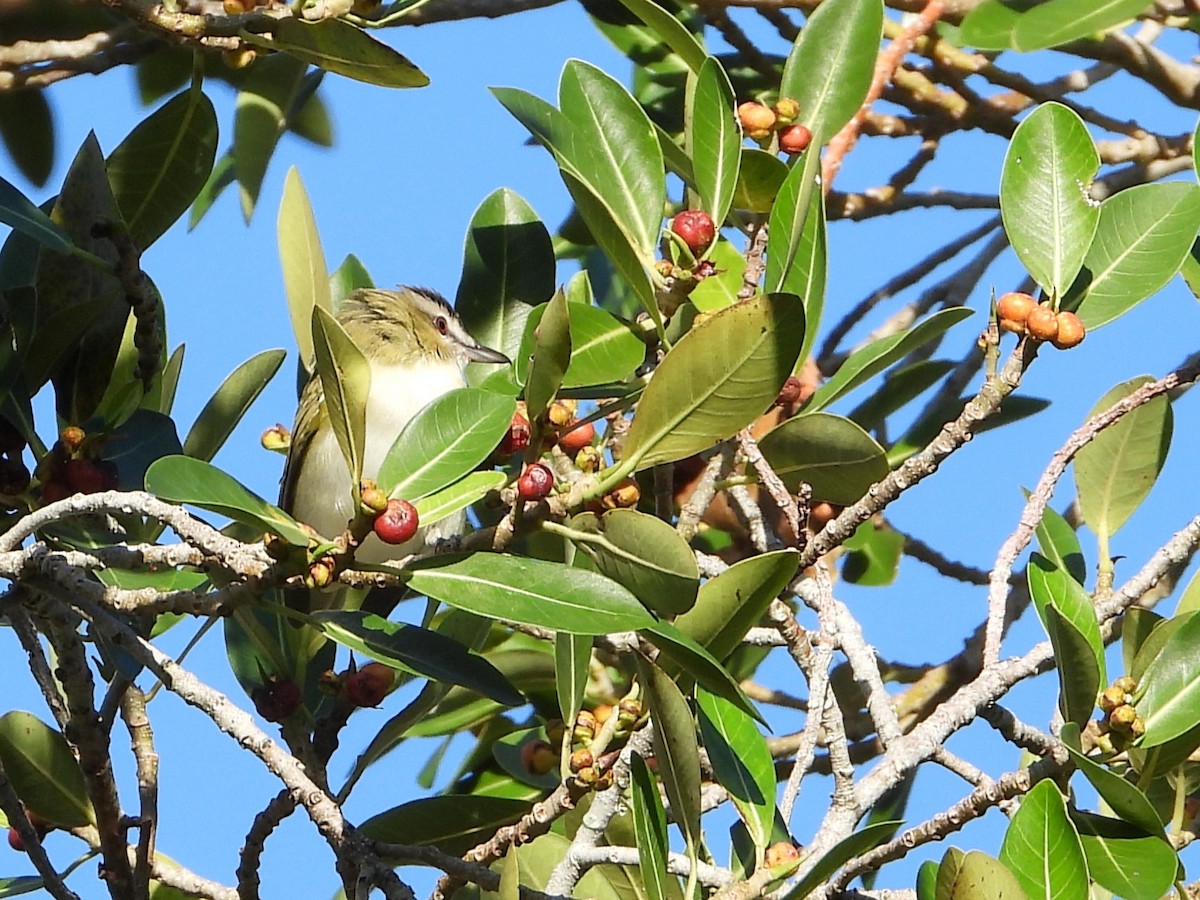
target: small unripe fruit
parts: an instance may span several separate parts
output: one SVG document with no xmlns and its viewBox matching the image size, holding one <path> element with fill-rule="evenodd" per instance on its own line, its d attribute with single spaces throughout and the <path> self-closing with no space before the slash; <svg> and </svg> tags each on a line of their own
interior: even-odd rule
<svg viewBox="0 0 1200 900">
<path fill-rule="evenodd" d="M 263 448 L 270 451 L 282 453 L 287 453 L 291 443 L 291 433 L 283 424 L 277 424 L 264 430 L 260 438 L 260 443 Z"/>
<path fill-rule="evenodd" d="M 808 523 L 810 528 L 814 533 L 822 530 L 828 522 L 840 515 L 844 508 L 826 501 L 816 501 L 810 507 Z"/>
<path fill-rule="evenodd" d="M 792 124 L 781 130 L 779 134 L 779 147 L 781 151 L 790 155 L 796 155 L 802 153 L 810 146 L 812 139 L 812 132 L 808 127 L 801 124 Z"/>
<path fill-rule="evenodd" d="M 592 422 L 587 423 L 573 427 L 568 426 L 569 430 L 562 432 L 559 436 L 559 445 L 566 454 L 573 457 L 585 447 L 590 446 L 595 436 L 595 428 Z"/>
<path fill-rule="evenodd" d="M 418 513 L 414 506 L 406 500 L 395 498 L 387 501 L 384 511 L 375 518 L 372 531 L 385 543 L 395 545 L 402 544 L 412 539 L 418 530 Z"/>
<path fill-rule="evenodd" d="M 800 111 L 800 106 L 798 102 L 791 98 L 781 98 L 774 106 L 773 108 L 779 122 L 784 125 L 792 124 L 799 115 Z"/>
<path fill-rule="evenodd" d="M 1112 710 L 1109 716 L 1109 723 L 1111 728 L 1115 731 L 1123 731 L 1127 732 L 1132 730 L 1134 723 L 1138 718 L 1136 710 L 1133 706 L 1123 704 Z"/>
<path fill-rule="evenodd" d="M 86 438 L 86 434 L 82 428 L 72 425 L 64 428 L 60 434 L 60 440 L 64 449 L 71 453 L 78 451 Z"/>
<path fill-rule="evenodd" d="M 1106 713 L 1110 713 L 1117 708 L 1126 704 L 1126 692 L 1122 690 L 1114 685 L 1104 690 L 1100 696 L 1098 703 L 1100 709 Z"/>
<path fill-rule="evenodd" d="M 1136 691 L 1137 685 L 1136 681 L 1131 676 L 1125 675 L 1118 678 L 1114 681 L 1113 686 L 1128 694 L 1132 694 Z"/>
<path fill-rule="evenodd" d="M 561 427 L 566 425 L 573 421 L 577 407 L 576 401 L 567 399 L 560 399 L 554 401 L 547 410 L 547 420 L 553 425 Z"/>
<path fill-rule="evenodd" d="M 589 473 L 598 471 L 604 467 L 604 461 L 602 452 L 596 447 L 589 444 L 581 448 L 575 456 L 574 460 L 575 464 L 582 472 Z"/>
<path fill-rule="evenodd" d="M 597 723 L 602 726 L 607 722 L 613 711 L 612 704 L 602 703 L 596 705 L 592 710 L 593 715 Z"/>
<path fill-rule="evenodd" d="M 311 564 L 304 580 L 305 586 L 310 589 L 320 589 L 328 586 L 333 583 L 335 572 L 335 565 L 330 559 L 321 559 Z"/>
<path fill-rule="evenodd" d="M 1056 314 L 1047 306 L 1040 305 L 1031 310 L 1026 320 L 1026 331 L 1029 336 L 1039 341 L 1052 341 L 1056 338 L 1058 331 L 1058 320 Z"/>
<path fill-rule="evenodd" d="M 764 855 L 764 862 L 767 868 L 772 868 L 794 862 L 800 858 L 799 850 L 790 842 L 780 841 L 767 848 Z"/>
<path fill-rule="evenodd" d="M 527 467 L 518 479 L 517 484 L 518 495 L 521 500 L 530 501 L 539 500 L 549 495 L 554 485 L 554 475 L 548 467 L 540 463 L 534 463 Z"/>
<path fill-rule="evenodd" d="M 618 719 L 620 727 L 629 728 L 642 716 L 642 706 L 638 701 L 626 699 L 621 701 L 618 706 Z"/>
<path fill-rule="evenodd" d="M 611 491 L 602 498 L 602 504 L 605 509 L 630 508 L 636 507 L 640 499 L 640 487 L 635 479 L 629 478 L 620 483 Z"/>
<path fill-rule="evenodd" d="M 786 379 L 775 400 L 775 405 L 782 407 L 792 406 L 801 399 L 803 389 L 803 385 L 799 378 L 793 375 Z"/>
<path fill-rule="evenodd" d="M 279 723 L 289 716 L 299 707 L 302 698 L 300 688 L 292 679 L 279 679 L 264 684 L 254 691 L 251 698 L 259 714 L 268 721 Z"/>
<path fill-rule="evenodd" d="M 499 452 L 506 457 L 522 451 L 529 445 L 531 436 L 530 423 L 525 416 L 518 412 L 513 415 L 509 430 L 502 440 L 498 448 Z"/>
<path fill-rule="evenodd" d="M 756 140 L 762 140 L 769 137 L 776 124 L 776 114 L 766 106 L 756 101 L 747 101 L 737 107 L 738 120 L 746 137 Z"/>
<path fill-rule="evenodd" d="M 395 679 L 395 671 L 382 663 L 373 662 L 346 676 L 343 687 L 344 695 L 351 704 L 358 707 L 377 707 L 387 695 Z"/>
<path fill-rule="evenodd" d="M 569 760 L 569 767 L 571 771 L 577 773 L 584 769 L 594 765 L 594 757 L 590 750 L 585 748 L 573 751 Z"/>
<path fill-rule="evenodd" d="M 596 785 L 599 780 L 599 774 L 594 766 L 589 766 L 579 770 L 575 773 L 575 777 L 578 783 L 586 787 L 592 787 Z"/>
<path fill-rule="evenodd" d="M 558 754 L 548 742 L 541 740 L 531 740 L 522 745 L 520 757 L 523 768 L 528 772 L 535 775 L 543 775 L 554 771 L 558 764 Z"/>
<path fill-rule="evenodd" d="M 254 5 L 253 0 L 224 0 L 223 5 L 224 12 L 228 15 L 238 15 L 243 14 L 253 9 Z"/>
<path fill-rule="evenodd" d="M 555 746 L 561 746 L 565 733 L 565 723 L 560 719 L 552 719 L 547 722 L 544 727 L 549 741 Z"/>
<path fill-rule="evenodd" d="M 389 502 L 386 493 L 372 480 L 366 479 L 360 485 L 360 509 L 365 516 L 376 516 L 386 511 Z"/>
<path fill-rule="evenodd" d="M 699 257 L 708 249 L 715 239 L 716 235 L 716 229 L 714 221 L 708 213 L 700 210 L 686 210 L 679 213 L 672 219 L 671 230 L 682 239 L 694 256 Z"/>
<path fill-rule="evenodd" d="M 1001 330 L 1023 335 L 1026 330 L 1026 322 L 1031 311 L 1038 306 L 1037 302 L 1031 295 L 1021 292 L 1009 292 L 1001 296 L 996 303 L 997 316 Z"/>
<path fill-rule="evenodd" d="M 1084 340 L 1086 333 L 1083 323 L 1074 312 L 1060 312 L 1057 316 L 1057 334 L 1051 341 L 1054 347 L 1063 350 L 1072 348 L 1079 345 Z"/>
</svg>

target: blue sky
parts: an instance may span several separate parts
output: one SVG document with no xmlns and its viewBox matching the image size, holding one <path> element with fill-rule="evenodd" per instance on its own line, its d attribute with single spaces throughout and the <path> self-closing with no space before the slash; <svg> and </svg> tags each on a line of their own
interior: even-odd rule
<svg viewBox="0 0 1200 900">
<path fill-rule="evenodd" d="M 433 84 L 422 91 L 388 91 L 329 75 L 321 88 L 335 120 L 336 146 L 329 152 L 286 137 L 271 166 L 253 222 L 244 226 L 232 190 L 192 233 L 178 222 L 142 260 L 167 303 L 170 344 L 188 344 L 175 415 L 182 433 L 227 372 L 264 348 L 286 347 L 290 359 L 215 461 L 261 494 L 274 498 L 282 460 L 258 447 L 260 430 L 278 421 L 290 425 L 294 408 L 293 347 L 273 229 L 286 167 L 298 166 L 309 192 L 331 268 L 353 251 L 381 285 L 420 283 L 454 296 L 467 221 L 484 196 L 503 186 L 522 194 L 552 230 L 568 211 L 568 197 L 546 152 L 525 145 L 526 133 L 488 94 L 488 86 L 512 85 L 552 99 L 563 61 L 580 56 L 624 78 L 630 69 L 574 5 L 564 4 L 506 20 L 465 22 L 388 32 L 385 38 L 425 70 Z M 1022 486 L 1031 487 L 1051 455 L 1109 386 L 1139 374 L 1164 374 L 1194 348 L 1200 309 L 1178 279 L 1159 295 L 1068 354 L 1046 350 L 1027 377 L 1023 393 L 1055 398 L 1055 409 L 1011 428 L 982 436 L 945 464 L 936 478 L 903 496 L 888 512 L 891 521 L 962 561 L 988 569 L 1002 540 L 1017 526 Z M 150 708 L 162 761 L 161 850 L 209 877 L 229 883 L 245 829 L 278 786 L 202 716 L 165 693 Z M 909 559 L 896 586 L 882 590 L 838 586 L 884 658 L 916 663 L 950 657 L 984 614 L 984 591 L 945 582 Z M 920 212 L 857 224 L 832 224 L 828 321 L 897 271 L 989 214 Z M 40 202 L 52 194 L 76 148 L 93 128 L 107 153 L 147 112 L 137 100 L 131 73 L 117 70 L 98 77 L 82 76 L 53 87 L 59 142 L 50 188 L 28 186 L 0 154 L 0 173 Z M 1176 406 L 1175 441 L 1158 489 L 1114 540 L 1113 550 L 1130 558 L 1117 575 L 1129 574 L 1195 512 L 1196 400 L 1188 394 Z M 294 816 L 268 844 L 263 875 L 267 898 L 302 888 L 304 896 L 329 896 L 336 889 L 328 852 L 305 819 Z M 933 166 L 918 185 L 995 192 L 1005 147 L 1000 138 L 956 135 L 955 162 Z M 414 774 L 434 745 L 429 741 L 391 756 L 368 774 L 346 809 L 353 820 L 417 795 Z M 865 141 L 839 175 L 838 188 L 861 188 L 881 183 L 914 149 L 882 138 Z M 956 737 L 950 746 L 995 776 L 1018 765 L 1015 750 L 1002 750 L 981 724 Z M 1172 134 L 1192 130 L 1194 118 L 1113 83 L 1103 91 Z M 914 823 L 966 793 L 966 785 L 939 772 L 920 776 L 908 822 Z M 240 700 L 215 629 L 188 662 L 195 671 Z M 1045 725 L 1053 702 L 1052 685 L 1046 679 L 1015 692 L 1017 708 L 1032 724 Z M 801 841 L 809 835 L 828 799 L 826 784 L 806 784 L 793 826 Z M 989 287 L 1010 290 L 1021 276 L 1009 253 L 989 273 L 971 305 L 984 311 Z M 29 679 L 9 677 L 0 706 L 46 713 Z M 995 811 L 956 842 L 995 853 L 1004 819 Z M 355 717 L 342 746 L 362 745 L 387 713 L 364 711 Z M 1033 616 L 1025 616 L 1004 647 L 1005 655 L 1020 653 L 1042 637 Z M 944 355 L 958 359 L 983 324 L 982 312 L 952 333 Z M 231 132 L 233 93 L 218 84 L 210 90 L 225 135 Z M 911 887 L 912 864 L 886 870 L 878 886 Z M 85 899 L 103 895 L 88 866 L 70 882 Z M 762 680 L 797 687 L 795 670 L 771 663 Z M 0 645 L 9 673 L 21 669 L 16 642 L 3 630 Z M 28 872 L 26 861 L 0 848 L 0 876 Z M 123 734 L 116 732 L 113 749 L 125 784 L 132 785 Z M 56 859 L 66 861 L 77 843 L 56 834 L 49 844 Z M 1054 506 L 1064 508 L 1074 490 L 1068 478 L 1060 485 Z M 177 651 L 193 630 L 184 625 L 165 642 Z M 802 719 L 780 715 L 776 734 L 798 726 Z M 353 753 L 342 752 L 332 770 L 349 766 Z M 407 698 L 395 694 L 386 705 L 393 713 Z M 846 412 L 864 397 L 861 391 L 836 411 Z M 918 858 L 940 857 L 944 847 L 935 845 Z M 423 876 L 413 881 L 419 893 L 433 884 Z M 43 437 L 54 432 L 43 418 Z"/>
</svg>

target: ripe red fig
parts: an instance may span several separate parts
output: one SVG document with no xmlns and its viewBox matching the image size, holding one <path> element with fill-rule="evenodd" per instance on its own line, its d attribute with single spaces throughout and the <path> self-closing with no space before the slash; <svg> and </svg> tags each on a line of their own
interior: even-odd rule
<svg viewBox="0 0 1200 900">
<path fill-rule="evenodd" d="M 418 529 L 418 513 L 414 506 L 406 500 L 396 498 L 388 501 L 385 510 L 376 517 L 373 524 L 374 533 L 385 543 L 396 545 L 405 543 L 414 537 Z"/>
</svg>

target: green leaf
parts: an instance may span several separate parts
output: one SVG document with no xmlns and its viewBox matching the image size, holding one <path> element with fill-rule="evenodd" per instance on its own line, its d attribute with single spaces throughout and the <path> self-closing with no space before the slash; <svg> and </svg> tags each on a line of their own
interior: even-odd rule
<svg viewBox="0 0 1200 900">
<path fill-rule="evenodd" d="M 155 242 L 192 204 L 212 173 L 218 137 L 216 114 L 209 98 L 200 90 L 188 90 L 175 96 L 138 125 L 108 157 L 107 168 L 114 195 L 135 244 L 143 251 Z"/>
<path fill-rule="evenodd" d="M 249 222 L 253 214 L 266 172 L 279 140 L 286 128 L 289 117 L 298 104 L 307 65 L 283 53 L 256 61 L 241 84 L 237 99 L 232 150 L 232 169 L 240 188 L 240 200 L 244 219 Z M 225 168 L 218 163 L 209 182 L 202 191 L 192 215 L 193 226 L 226 184 Z M 302 323 L 307 327 L 307 316 Z"/>
<path fill-rule="evenodd" d="M 859 500 L 870 486 L 886 477 L 889 471 L 884 449 L 857 424 L 843 417 L 818 412 L 794 417 L 786 420 L 762 437 L 759 442 L 763 455 L 791 491 L 797 491 L 801 482 L 812 485 L 812 497 L 841 505 L 848 505 Z"/>
<path fill-rule="evenodd" d="M 332 310 L 340 309 L 341 302 L 356 290 L 376 287 L 373 280 L 362 262 L 353 254 L 348 254 L 338 268 L 329 277 Z"/>
<path fill-rule="evenodd" d="M 756 556 L 737 562 L 716 577 L 709 579 L 702 584 L 693 608 L 676 619 L 675 626 L 704 647 L 718 660 L 723 660 L 736 649 L 749 629 L 759 623 L 770 604 L 785 588 L 796 574 L 800 556 L 793 550 L 779 550 Z"/>
<path fill-rule="evenodd" d="M 743 147 L 733 201 L 734 208 L 760 214 L 771 212 L 777 196 L 790 171 L 787 165 L 775 156 L 760 149 Z"/>
<path fill-rule="evenodd" d="M 440 490 L 475 470 L 494 450 L 509 428 L 516 406 L 513 399 L 479 389 L 469 388 L 455 390 L 438 397 L 423 407 L 402 429 L 380 467 L 377 479 L 380 487 L 392 496 L 414 501 Z"/>
<path fill-rule="evenodd" d="M 936 884 L 939 868 L 938 863 L 932 860 L 927 860 L 920 865 L 917 876 L 916 889 L 917 900 L 937 900 L 936 893 Z"/>
<path fill-rule="evenodd" d="M 184 442 L 183 454 L 209 462 L 228 438 L 254 401 L 274 376 L 286 355 L 284 349 L 262 351 L 240 365 L 226 378 L 198 415 Z"/>
<path fill-rule="evenodd" d="M 779 95 L 797 100 L 801 108 L 800 119 L 813 132 L 813 146 L 822 146 L 855 114 L 866 97 L 873 75 L 883 26 L 883 5 L 881 0 L 826 0 L 809 18 L 794 45 L 785 65 Z"/>
<path fill-rule="evenodd" d="M 262 531 L 271 532 L 300 547 L 306 547 L 310 536 L 297 522 L 281 510 L 254 494 L 230 476 L 206 462 L 184 456 L 169 456 L 156 461 L 147 471 L 145 477 L 146 490 L 167 501 L 192 505 L 218 513 Z"/>
<path fill-rule="evenodd" d="M 639 850 L 639 868 L 647 891 L 647 900 L 681 900 L 682 896 L 678 882 L 667 870 L 668 839 L 666 815 L 655 779 L 642 758 L 635 753 L 630 757 L 630 774 L 633 822 Z"/>
<path fill-rule="evenodd" d="M 312 330 L 317 371 L 321 379 L 325 407 L 344 459 L 350 472 L 355 492 L 362 477 L 365 443 L 366 419 L 366 404 L 371 382 L 370 366 L 361 351 L 331 313 L 318 305 L 312 310 Z"/>
<path fill-rule="evenodd" d="M 965 854 L 955 848 L 951 848 L 943 859 L 939 869 L 935 891 L 937 900 L 1027 900 L 1021 881 L 1002 863 L 978 851 L 971 851 Z"/>
<path fill-rule="evenodd" d="M 52 109 L 46 98 L 46 91 L 27 87 L 22 90 L 6 90 L 0 97 L 0 136 L 13 163 L 23 176 L 38 187 L 44 186 L 51 172 L 55 158 L 55 133 Z"/>
<path fill-rule="evenodd" d="M 172 418 L 153 410 L 143 408 L 135 410 L 128 419 L 111 432 L 103 455 L 118 467 L 118 490 L 143 490 L 145 474 L 151 465 L 159 459 L 183 452 Z"/>
<path fill-rule="evenodd" d="M 1050 900 L 1087 900 L 1089 895 L 1087 866 L 1080 840 L 1068 816 L 1063 799 L 1053 781 L 1045 779 L 1036 784 L 1025 796 L 1007 828 L 999 859 L 1018 877 L 1028 897 Z"/>
<path fill-rule="evenodd" d="M 1101 210 L 1087 195 L 1100 163 L 1099 155 L 1079 115 L 1059 103 L 1045 102 L 1021 122 L 1014 133 L 1007 152 L 1001 178 L 1000 201 L 1004 227 L 1015 253 L 1031 275 L 1053 298 L 1061 298 L 1080 272 L 1098 226 Z"/>
<path fill-rule="evenodd" d="M 766 721 L 742 690 L 738 682 L 711 653 L 693 639 L 668 622 L 659 621 L 640 630 L 643 636 L 648 636 L 662 653 L 657 662 L 663 670 L 673 677 L 685 673 L 710 692 L 725 699 L 749 716 L 766 725 Z"/>
<path fill-rule="evenodd" d="M 671 617 L 687 611 L 694 605 L 699 587 L 699 572 L 693 552 L 672 526 L 654 516 L 631 509 L 614 509 L 601 514 L 583 513 L 571 519 L 568 526 L 580 535 L 570 535 L 576 547 L 590 558 L 601 573 L 626 587 L 646 605 L 660 615 Z"/>
<path fill-rule="evenodd" d="M 706 58 L 696 77 L 688 120 L 688 146 L 693 165 L 693 177 L 703 210 L 707 211 L 719 228 L 731 206 L 737 181 L 740 156 L 741 132 L 734 118 L 735 97 L 727 75 L 719 62 L 711 58 Z"/>
<path fill-rule="evenodd" d="M 743 285 L 743 278 L 746 268 L 746 260 L 731 242 L 719 236 L 707 255 L 709 260 L 716 268 L 716 273 L 701 280 L 694 288 L 688 298 L 698 311 L 713 312 L 738 302 L 738 295 Z"/>
<path fill-rule="evenodd" d="M 819 411 L 897 361 L 939 337 L 950 328 L 972 315 L 972 310 L 962 307 L 952 307 L 937 312 L 910 329 L 875 340 L 850 355 L 837 370 L 815 393 L 805 408 L 805 414 Z"/>
<path fill-rule="evenodd" d="M 787 178 L 780 188 L 770 214 L 767 253 L 766 284 L 768 290 L 794 294 L 804 301 L 807 328 L 804 344 L 798 357 L 801 362 L 806 359 L 815 340 L 823 307 L 826 284 L 827 256 L 826 224 L 823 192 L 815 187 L 820 154 L 812 153 L 805 156 L 803 164 L 792 167 Z"/>
<path fill-rule="evenodd" d="M 689 456 L 735 434 L 769 407 L 796 362 L 805 331 L 803 308 L 799 299 L 791 295 L 759 295 L 719 311 L 684 335 L 664 358 L 644 392 L 625 443 L 623 465 L 632 465 L 636 471 Z"/>
<path fill-rule="evenodd" d="M 14 710 L 0 716 L 0 760 L 6 777 L 26 807 L 48 822 L 63 827 L 77 827 L 95 824 L 95 814 L 88 796 L 82 772 L 71 748 L 63 736 L 29 712 Z"/>
<path fill-rule="evenodd" d="M 0 222 L 8 225 L 15 230 L 30 237 L 62 254 L 70 254 L 74 248 L 71 238 L 64 230 L 7 180 L 0 178 Z"/>
<path fill-rule="evenodd" d="M 424 527 L 430 525 L 464 509 L 492 492 L 501 489 L 508 479 L 506 473 L 499 471 L 479 471 L 470 473 L 452 484 L 412 502 L 418 513 L 419 521 Z"/>
<path fill-rule="evenodd" d="M 869 825 L 843 839 L 833 846 L 785 896 L 785 900 L 801 900 L 838 870 L 844 864 L 855 857 L 867 852 L 890 838 L 895 831 L 898 823 L 885 821 Z"/>
<path fill-rule="evenodd" d="M 1062 740 L 1073 762 L 1117 816 L 1147 833 L 1161 838 L 1165 837 L 1161 820 L 1146 795 L 1131 783 L 1107 768 L 1093 761 L 1080 751 L 1079 728 L 1075 723 L 1065 723 L 1061 732 Z"/>
<path fill-rule="evenodd" d="M 764 739 L 751 717 L 729 701 L 700 688 L 696 693 L 700 730 L 717 782 L 728 791 L 760 854 L 770 844 L 775 822 L 776 810 L 775 801 L 776 779 L 773 759 Z"/>
<path fill-rule="evenodd" d="M 625 7 L 644 23 L 694 72 L 699 73 L 708 58 L 704 48 L 690 30 L 673 15 L 653 0 L 619 0 Z"/>
<path fill-rule="evenodd" d="M 1189 731 L 1200 723 L 1200 671 L 1195 664 L 1197 650 L 1200 646 L 1200 614 L 1190 614 L 1186 622 L 1174 631 L 1139 680 L 1144 689 L 1136 701 L 1137 712 L 1145 721 L 1146 730 L 1140 742 L 1141 747 L 1148 748 L 1163 744 Z"/>
<path fill-rule="evenodd" d="M 1122 649 L 1122 660 L 1125 672 L 1137 679 L 1138 675 L 1134 673 L 1134 664 L 1136 658 L 1152 633 L 1164 620 L 1162 616 L 1150 610 L 1146 610 L 1135 606 L 1127 610 L 1123 619 L 1121 631 Z M 1146 659 L 1145 665 L 1149 664 L 1150 659 Z"/>
<path fill-rule="evenodd" d="M 497 797 L 462 795 L 429 797 L 405 803 L 373 816 L 362 823 L 358 830 L 370 840 L 422 846 L 434 846 L 446 853 L 458 856 L 490 838 L 499 827 L 515 823 L 530 809 L 528 801 Z"/>
<path fill-rule="evenodd" d="M 461 685 L 508 707 L 522 706 L 526 700 L 489 661 L 469 650 L 458 642 L 435 631 L 412 625 L 393 622 L 371 613 L 347 610 L 321 610 L 311 616 L 312 622 L 321 632 L 340 644 L 385 664 L 428 679 L 436 683 Z"/>
<path fill-rule="evenodd" d="M 587 685 L 593 638 L 589 635 L 576 635 L 558 631 L 555 636 L 555 688 L 563 722 L 574 722 L 581 708 Z"/>
<path fill-rule="evenodd" d="M 645 357 L 645 344 L 632 327 L 603 309 L 572 300 L 568 292 L 567 312 L 569 319 L 571 352 L 570 361 L 562 380 L 562 388 L 572 388 L 605 384 L 623 381 L 631 376 Z M 527 382 L 530 358 L 534 348 L 534 330 L 539 324 L 549 305 L 544 304 L 533 309 L 526 322 L 526 332 L 518 353 L 514 354 L 517 381 Z"/>
<path fill-rule="evenodd" d="M 533 331 L 533 346 L 525 384 L 525 395 L 530 421 L 537 427 L 541 427 L 533 419 L 539 419 L 557 395 L 570 362 L 572 353 L 572 338 L 569 327 L 569 313 L 565 293 L 560 290 L 551 299 Z"/>
<path fill-rule="evenodd" d="M 514 359 L 519 349 L 526 319 L 534 307 L 553 296 L 555 282 L 555 258 L 549 233 L 531 207 L 515 192 L 503 187 L 489 195 L 475 211 L 467 229 L 462 272 L 456 297 L 456 310 L 468 332 L 484 345 L 501 351 Z"/>
<path fill-rule="evenodd" d="M 1068 523 L 1064 516 L 1050 507 L 1046 507 L 1035 532 L 1042 555 L 1082 585 L 1086 580 L 1087 574 L 1086 565 L 1080 544 L 1074 528 Z"/>
<path fill-rule="evenodd" d="M 1083 269 L 1064 301 L 1064 308 L 1075 310 L 1089 331 L 1111 322 L 1164 287 L 1181 268 L 1200 229 L 1200 185 L 1177 182 L 1140 185 L 1121 191 L 1105 200 L 1100 208 L 1098 226 L 1083 263 Z"/>
<path fill-rule="evenodd" d="M 1025 8 L 1008 0 L 985 0 L 970 11 L 962 20 L 960 34 L 963 43 L 981 50 L 999 50 L 1014 49 L 1026 52 L 1050 48 L 1082 38 L 1087 38 L 1128 22 L 1146 9 L 1147 3 L 1142 0 L 1045 0 Z"/>
<path fill-rule="evenodd" d="M 383 87 L 402 88 L 428 86 L 429 78 L 407 58 L 360 29 L 341 19 L 325 19 L 311 24 L 298 17 L 285 17 L 277 20 L 270 38 L 242 30 L 239 36 L 246 42 L 266 49 L 281 51 L 299 60 L 356 80 Z"/>
<path fill-rule="evenodd" d="M 293 167 L 287 173 L 277 221 L 279 250 L 292 326 L 297 342 L 301 362 L 307 371 L 313 371 L 315 363 L 312 326 L 313 308 L 320 308 L 328 312 L 333 310 L 328 272 L 311 206 L 299 172 Z"/>
<path fill-rule="evenodd" d="M 1173 431 L 1173 416 L 1169 398 L 1160 395 L 1128 413 L 1115 423 L 1102 431 L 1075 456 L 1074 473 L 1082 517 L 1104 544 L 1127 520 L 1149 494 L 1165 462 Z M 1154 379 L 1142 376 L 1119 384 L 1106 393 L 1089 413 L 1089 418 L 1100 413 Z"/>
<path fill-rule="evenodd" d="M 653 618 L 627 589 L 597 573 L 532 558 L 490 553 L 476 553 L 463 556 L 445 555 L 413 564 L 409 585 L 415 591 L 455 607 L 500 620 L 540 626 L 570 633 L 591 635 L 638 629 L 653 623 Z"/>
<path fill-rule="evenodd" d="M 848 551 L 842 570 L 843 577 L 847 582 L 863 586 L 885 586 L 893 583 L 897 575 L 905 541 L 904 536 L 889 526 L 868 520 L 860 525 L 852 535 L 842 545 Z"/>
<path fill-rule="evenodd" d="M 701 823 L 701 776 L 699 750 L 694 721 L 686 700 L 671 677 L 652 663 L 639 657 L 636 662 L 654 726 L 652 740 L 658 774 L 661 779 L 676 822 L 682 830 L 690 856 L 693 860 L 702 840 Z"/>
<path fill-rule="evenodd" d="M 1178 870 L 1179 862 L 1177 854 L 1168 843 L 1157 837 L 1146 836 L 1142 831 L 1120 820 L 1072 810 L 1072 818 L 1076 826 L 1085 856 L 1089 875 L 1097 884 L 1126 900 L 1158 900 L 1168 893 Z"/>
</svg>

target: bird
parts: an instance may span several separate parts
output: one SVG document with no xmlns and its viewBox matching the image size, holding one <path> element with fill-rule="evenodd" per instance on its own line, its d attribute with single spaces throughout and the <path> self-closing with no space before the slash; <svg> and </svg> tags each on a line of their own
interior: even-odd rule
<svg viewBox="0 0 1200 900">
<path fill-rule="evenodd" d="M 389 449 L 404 426 L 431 400 L 465 385 L 464 368 L 468 362 L 509 364 L 507 355 L 479 344 L 468 332 L 446 299 L 433 289 L 403 285 L 395 290 L 368 288 L 355 290 L 345 298 L 334 316 L 369 363 L 371 379 L 366 408 L 363 478 L 374 479 Z M 280 507 L 328 539 L 341 534 L 356 512 L 351 473 L 340 449 L 328 415 L 320 376 L 314 372 L 302 390 L 281 483 Z M 398 559 L 444 538 L 461 533 L 465 519 L 461 513 L 424 528 L 405 544 L 387 545 L 371 534 L 356 551 L 357 560 L 372 563 Z"/>
</svg>

